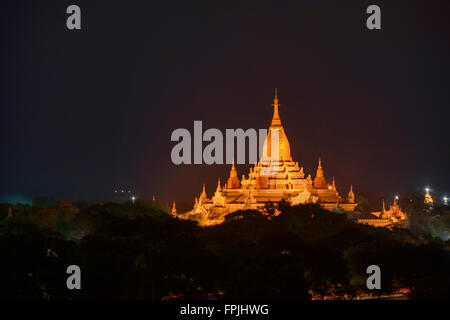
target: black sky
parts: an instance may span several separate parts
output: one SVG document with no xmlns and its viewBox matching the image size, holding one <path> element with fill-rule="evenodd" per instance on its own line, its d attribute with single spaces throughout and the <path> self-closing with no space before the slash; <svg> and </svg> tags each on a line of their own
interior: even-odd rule
<svg viewBox="0 0 450 320">
<path fill-rule="evenodd" d="M 334 176 L 342 195 L 353 182 L 356 191 L 375 192 L 386 195 L 428 185 L 440 193 L 450 195 L 449 74 L 449 1 L 281 1 L 263 2 L 195 1 L 1 1 L 1 151 L 0 201 L 21 197 L 28 198 L 40 195 L 88 200 L 111 197 L 115 188 L 131 188 L 138 196 L 191 201 L 205 181 L 209 195 L 215 190 L 217 176 L 226 179 L 230 167 L 225 165 L 172 165 L 170 158 L 171 147 L 170 134 L 175 128 L 186 128 L 193 132 L 193 120 L 202 120 L 204 128 L 266 128 L 270 124 L 274 87 L 279 89 L 280 115 L 290 142 L 294 159 L 314 176 L 318 156 L 322 156 L 326 177 Z M 377 3 L 382 9 L 382 30 L 370 31 L 365 27 L 366 7 Z M 69 31 L 66 27 L 66 7 L 71 4 L 80 5 L 82 12 L 82 31 Z M 239 176 L 249 173 L 242 165 L 238 170 Z"/>
</svg>

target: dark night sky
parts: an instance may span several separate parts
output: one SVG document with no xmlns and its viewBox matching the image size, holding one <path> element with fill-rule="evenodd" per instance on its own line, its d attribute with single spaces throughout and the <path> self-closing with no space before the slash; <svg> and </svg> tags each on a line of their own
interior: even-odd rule
<svg viewBox="0 0 450 320">
<path fill-rule="evenodd" d="M 351 1 L 233 2 L 227 1 L 41 1 L 1 1 L 1 78 L 0 82 L 1 166 L 0 200 L 41 195 L 89 200 L 110 197 L 115 188 L 132 188 L 141 198 L 155 195 L 164 200 L 192 201 L 206 181 L 209 195 L 214 191 L 219 176 L 225 181 L 230 170 L 228 165 L 172 165 L 170 158 L 171 147 L 170 134 L 175 128 L 187 128 L 193 133 L 193 120 L 202 120 L 204 128 L 267 128 L 271 121 L 274 87 L 279 89 L 280 115 L 291 144 L 293 158 L 314 176 L 318 156 L 322 156 L 326 177 L 336 176 L 337 187 L 344 195 L 352 182 L 356 191 L 375 192 L 386 195 L 428 185 L 440 193 L 450 195 L 449 74 L 449 1 Z M 379 4 L 382 11 L 382 31 L 368 31 L 365 26 L 365 10 L 369 4 Z M 82 31 L 69 31 L 66 27 L 66 6 L 77 3 L 82 9 Z M 238 166 L 238 174 L 248 173 L 247 166 Z"/>
</svg>

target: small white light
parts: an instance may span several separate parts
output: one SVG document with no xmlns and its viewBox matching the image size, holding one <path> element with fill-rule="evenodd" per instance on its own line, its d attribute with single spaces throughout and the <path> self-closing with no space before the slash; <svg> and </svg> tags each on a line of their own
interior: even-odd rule
<svg viewBox="0 0 450 320">
<path fill-rule="evenodd" d="M 133 201 L 135 201 L 136 197 L 135 199 L 135 196 L 132 196 L 131 199 Z"/>
<path fill-rule="evenodd" d="M 395 198 L 397 201 L 399 199 L 398 195 L 396 195 Z"/>
<path fill-rule="evenodd" d="M 428 193 L 429 192 L 429 188 L 427 187 L 426 189 L 425 187 L 425 191 Z"/>
</svg>

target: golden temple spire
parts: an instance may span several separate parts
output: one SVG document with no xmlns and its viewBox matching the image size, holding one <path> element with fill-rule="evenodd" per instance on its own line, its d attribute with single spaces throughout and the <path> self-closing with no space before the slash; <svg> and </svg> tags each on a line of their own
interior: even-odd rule
<svg viewBox="0 0 450 320">
<path fill-rule="evenodd" d="M 382 202 L 382 213 L 385 213 L 386 211 L 385 205 L 385 201 L 383 197 Z"/>
<path fill-rule="evenodd" d="M 277 94 L 277 88 L 275 88 L 275 94 L 273 106 L 274 108 L 274 112 L 272 121 L 271 126 L 281 126 L 281 121 L 279 115 L 278 108 L 279 106 Z"/>
<path fill-rule="evenodd" d="M 173 207 L 171 212 L 172 214 L 176 214 L 177 212 L 176 208 L 175 201 L 173 203 Z"/>
<path fill-rule="evenodd" d="M 322 177 L 324 176 L 323 171 L 323 169 L 321 163 L 321 159 L 319 156 L 319 159 L 318 168 L 316 173 L 316 177 Z"/>
<path fill-rule="evenodd" d="M 234 161 L 233 162 L 232 167 L 230 171 L 230 175 L 224 187 L 224 189 L 238 189 L 240 186 L 240 182 L 238 178 L 237 173 L 235 166 Z"/>
<path fill-rule="evenodd" d="M 274 110 L 273 116 L 263 147 L 262 157 L 261 161 L 265 163 L 272 161 L 275 156 L 277 161 L 292 161 L 289 142 L 282 126 L 279 114 L 279 102 L 277 93 L 278 93 L 276 88 L 275 93 L 273 106 Z M 272 147 L 272 134 L 278 135 L 278 144 L 275 143 Z M 278 148 L 278 154 L 276 151 Z"/>
<path fill-rule="evenodd" d="M 348 194 L 348 200 L 350 203 L 354 203 L 355 201 L 355 196 L 353 191 L 352 184 L 351 184 L 349 193 Z"/>
<path fill-rule="evenodd" d="M 205 188 L 205 184 L 203 184 L 203 187 L 202 192 L 200 196 L 200 197 L 202 200 L 207 198 L 207 196 Z"/>
<path fill-rule="evenodd" d="M 232 167 L 230 171 L 230 177 L 237 177 L 237 170 L 236 172 L 234 161 L 233 162 Z"/>
<path fill-rule="evenodd" d="M 218 178 L 218 180 L 217 191 L 221 191 L 220 180 L 220 178 Z"/>
</svg>

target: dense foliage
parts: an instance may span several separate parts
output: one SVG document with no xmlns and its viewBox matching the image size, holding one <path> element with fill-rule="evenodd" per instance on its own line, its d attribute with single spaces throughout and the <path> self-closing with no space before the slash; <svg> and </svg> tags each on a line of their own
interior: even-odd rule
<svg viewBox="0 0 450 320">
<path fill-rule="evenodd" d="M 182 295 L 187 298 L 196 298 L 208 293 L 223 293 L 222 297 L 230 299 L 310 299 L 314 296 L 344 296 L 353 297 L 366 290 L 366 267 L 372 264 L 379 265 L 382 271 L 382 288 L 377 294 L 390 293 L 401 288 L 410 288 L 412 298 L 450 298 L 450 272 L 449 243 L 436 238 L 419 236 L 400 228 L 391 230 L 360 225 L 347 220 L 345 216 L 326 211 L 315 205 L 290 206 L 285 203 L 277 204 L 282 213 L 277 216 L 267 216 L 255 211 L 239 211 L 229 215 L 223 224 L 211 227 L 199 227 L 196 223 L 173 218 L 168 213 L 167 206 L 158 202 L 140 200 L 135 203 L 99 203 L 85 206 L 79 211 L 41 207 L 14 207 L 8 218 L 9 204 L 0 207 L 0 248 L 1 252 L 0 275 L 1 298 L 63 299 L 161 299 L 166 296 Z M 66 286 L 66 267 L 73 264 L 80 266 L 82 273 L 82 290 L 68 290 Z"/>
</svg>

